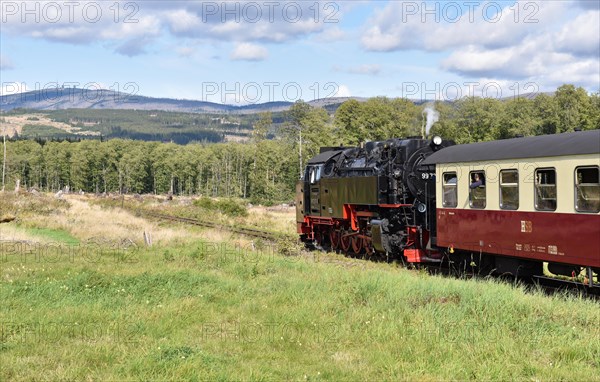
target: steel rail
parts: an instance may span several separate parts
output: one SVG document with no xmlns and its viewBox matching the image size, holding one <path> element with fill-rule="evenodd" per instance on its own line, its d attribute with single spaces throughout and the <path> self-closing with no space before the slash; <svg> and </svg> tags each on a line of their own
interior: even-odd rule
<svg viewBox="0 0 600 382">
<path fill-rule="evenodd" d="M 284 236 L 284 235 L 252 228 L 242 227 L 237 227 L 226 225 L 217 224 L 217 223 L 203 221 L 196 219 L 177 216 L 161 214 L 153 212 L 143 211 L 138 211 L 140 215 L 144 215 L 155 218 L 189 224 L 203 227 L 220 229 L 243 235 L 265 239 L 271 241 L 276 241 Z"/>
</svg>

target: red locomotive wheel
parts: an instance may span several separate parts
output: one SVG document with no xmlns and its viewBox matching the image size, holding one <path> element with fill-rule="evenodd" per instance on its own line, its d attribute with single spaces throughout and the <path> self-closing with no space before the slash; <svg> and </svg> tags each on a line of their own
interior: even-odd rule
<svg viewBox="0 0 600 382">
<path fill-rule="evenodd" d="M 367 254 L 368 255 L 370 256 L 374 254 L 375 252 L 375 250 L 372 245 L 372 240 L 369 238 L 364 238 L 363 241 L 363 245 Z"/>
<path fill-rule="evenodd" d="M 343 252 L 348 253 L 351 247 L 351 243 L 352 241 L 351 236 L 347 236 L 347 232 L 342 231 L 341 234 L 340 241 L 340 245 Z"/>
<path fill-rule="evenodd" d="M 331 246 L 332 250 L 336 251 L 339 248 L 340 244 L 340 238 L 341 236 L 340 231 L 338 231 L 332 228 L 329 234 L 330 238 Z"/>
<path fill-rule="evenodd" d="M 355 254 L 361 254 L 363 251 L 363 239 L 357 235 L 353 235 L 355 236 L 352 236 L 352 248 Z"/>
<path fill-rule="evenodd" d="M 322 246 L 323 242 L 323 236 L 321 232 L 318 231 L 314 233 L 314 236 L 316 245 L 321 246 Z"/>
</svg>

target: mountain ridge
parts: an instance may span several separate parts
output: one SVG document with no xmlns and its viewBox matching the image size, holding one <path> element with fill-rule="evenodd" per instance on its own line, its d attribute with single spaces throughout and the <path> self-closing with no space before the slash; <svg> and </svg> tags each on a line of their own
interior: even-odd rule
<svg viewBox="0 0 600 382">
<path fill-rule="evenodd" d="M 159 98 L 135 95 L 103 89 L 57 88 L 52 88 L 0 96 L 0 111 L 5 112 L 15 109 L 50 110 L 77 109 L 106 109 L 129 110 L 150 110 L 197 113 L 253 114 L 268 111 L 274 112 L 287 110 L 294 102 L 276 101 L 244 105 L 234 105 L 195 100 L 167 98 Z M 348 100 L 355 99 L 362 102 L 368 98 L 354 97 L 334 97 L 309 101 L 308 104 L 319 107 L 335 107 Z"/>
<path fill-rule="evenodd" d="M 49 110 L 82 109 L 142 110 L 151 111 L 183 112 L 201 114 L 254 114 L 262 112 L 281 112 L 289 109 L 295 102 L 283 101 L 275 101 L 242 105 L 235 105 L 196 100 L 168 98 L 164 97 L 158 98 L 139 95 L 135 95 L 104 89 L 55 88 L 45 89 L 0 96 L 0 112 L 7 112 L 14 109 Z M 329 97 L 306 102 L 311 106 L 324 108 L 333 113 L 344 101 L 355 100 L 361 102 L 368 101 L 368 97 Z M 551 95 L 555 92 L 547 92 L 543 93 L 528 93 L 519 95 L 518 97 L 531 99 L 540 94 Z M 415 105 L 422 105 L 436 100 L 424 100 L 410 99 Z M 501 100 L 506 100 L 514 97 L 505 97 Z M 450 103 L 454 101 L 444 101 Z"/>
</svg>

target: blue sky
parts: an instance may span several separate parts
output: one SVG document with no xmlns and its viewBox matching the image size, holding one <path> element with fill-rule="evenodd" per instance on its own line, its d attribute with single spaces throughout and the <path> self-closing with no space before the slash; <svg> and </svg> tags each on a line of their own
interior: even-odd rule
<svg viewBox="0 0 600 382">
<path fill-rule="evenodd" d="M 309 100 L 334 96 L 382 96 L 421 99 L 454 99 L 466 95 L 506 97 L 521 93 L 550 91 L 564 83 L 572 83 L 594 93 L 600 90 L 600 2 L 596 0 L 539 2 L 533 1 L 242 1 L 13 1 L 1 0 L 0 71 L 3 94 L 60 85 L 92 88 L 101 87 L 148 96 L 193 99 L 224 103 L 246 104 L 255 102 Z"/>
</svg>

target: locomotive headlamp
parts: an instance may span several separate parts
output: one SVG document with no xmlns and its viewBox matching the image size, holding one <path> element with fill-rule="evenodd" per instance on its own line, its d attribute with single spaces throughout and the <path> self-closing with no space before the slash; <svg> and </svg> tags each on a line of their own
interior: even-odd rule
<svg viewBox="0 0 600 382">
<path fill-rule="evenodd" d="M 442 144 L 442 138 L 439 136 L 434 136 L 432 140 L 434 144 L 434 145 L 438 146 Z"/>
</svg>

